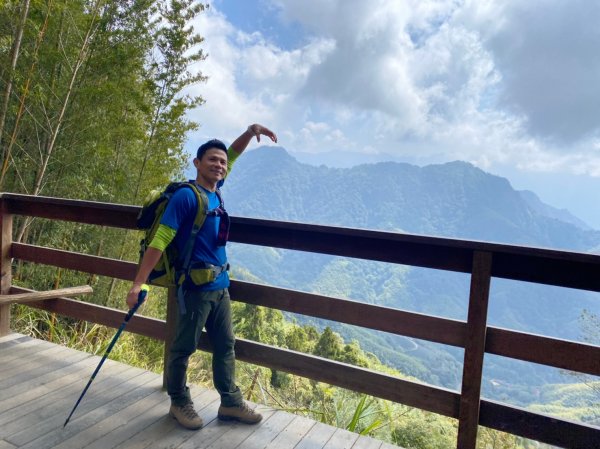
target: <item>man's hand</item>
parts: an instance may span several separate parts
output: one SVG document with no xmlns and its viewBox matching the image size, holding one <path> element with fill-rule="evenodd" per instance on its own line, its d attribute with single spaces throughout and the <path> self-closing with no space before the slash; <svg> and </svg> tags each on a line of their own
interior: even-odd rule
<svg viewBox="0 0 600 449">
<path fill-rule="evenodd" d="M 137 304 L 139 295 L 140 292 L 143 284 L 139 283 L 134 283 L 131 288 L 127 296 L 126 302 L 129 310 L 130 309 L 131 309 Z"/>
<path fill-rule="evenodd" d="M 259 124 L 253 124 L 249 126 L 247 131 L 251 133 L 255 136 L 256 136 L 258 142 L 260 142 L 260 135 L 264 135 L 270 138 L 273 142 L 277 143 L 277 137 L 274 132 L 273 132 L 269 129 Z"/>
</svg>

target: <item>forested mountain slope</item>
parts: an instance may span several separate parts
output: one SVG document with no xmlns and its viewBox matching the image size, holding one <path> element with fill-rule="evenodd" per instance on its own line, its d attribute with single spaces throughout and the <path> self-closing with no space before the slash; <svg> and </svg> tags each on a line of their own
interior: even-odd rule
<svg viewBox="0 0 600 449">
<path fill-rule="evenodd" d="M 537 197 L 514 190 L 507 179 L 489 174 L 467 163 L 457 162 L 422 167 L 392 162 L 362 165 L 344 169 L 313 166 L 299 163 L 282 148 L 265 147 L 246 153 L 235 165 L 224 188 L 227 207 L 232 215 L 381 230 L 565 249 L 585 252 L 600 245 L 600 232 L 590 229 L 575 219 L 563 220 L 556 210 L 542 203 Z M 274 249 L 231 244 L 230 255 L 233 264 L 266 283 L 458 319 L 465 319 L 470 278 L 462 274 Z M 495 279 L 492 284 L 489 324 L 564 338 L 580 338 L 579 318 L 583 309 L 598 311 L 600 307 L 597 294 Z M 460 383 L 462 353 L 456 349 L 343 326 L 335 326 L 345 337 L 358 339 L 362 347 L 375 353 L 382 361 L 428 381 L 454 388 Z M 518 380 L 530 386 L 565 380 L 556 370 L 509 362 L 500 358 L 486 357 L 486 374 L 489 380 L 483 390 L 491 395 L 501 394 Z"/>
</svg>

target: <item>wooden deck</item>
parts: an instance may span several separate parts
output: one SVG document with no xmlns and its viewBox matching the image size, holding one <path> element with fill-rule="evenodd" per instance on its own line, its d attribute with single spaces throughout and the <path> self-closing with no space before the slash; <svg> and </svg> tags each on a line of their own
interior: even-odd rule
<svg viewBox="0 0 600 449">
<path fill-rule="evenodd" d="M 18 334 L 12 334 L 0 339 L 0 449 L 35 449 L 54 448 L 58 449 L 159 448 L 195 448 L 228 449 L 232 448 L 365 449 L 389 449 L 397 447 L 380 441 L 316 422 L 300 416 L 258 405 L 265 418 L 259 425 L 251 426 L 235 423 L 224 423 L 215 418 L 220 399 L 215 391 L 195 386 L 191 389 L 196 408 L 206 424 L 200 431 L 189 431 L 180 427 L 167 414 L 170 399 L 162 388 L 162 376 L 124 364 L 107 360 L 68 424 L 63 428 L 65 420 L 101 358 L 96 356 Z"/>
</svg>

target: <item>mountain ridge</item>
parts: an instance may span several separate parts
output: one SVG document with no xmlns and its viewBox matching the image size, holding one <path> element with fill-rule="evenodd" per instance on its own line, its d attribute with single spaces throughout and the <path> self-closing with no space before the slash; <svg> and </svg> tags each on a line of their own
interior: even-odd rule
<svg viewBox="0 0 600 449">
<path fill-rule="evenodd" d="M 382 162 L 354 166 L 350 168 L 333 168 L 300 163 L 281 147 L 261 147 L 247 153 L 237 162 L 224 188 L 233 215 L 237 215 L 384 230 L 554 248 L 588 252 L 600 244 L 600 232 L 591 229 L 567 211 L 562 211 L 544 203 L 535 194 L 514 190 L 506 178 L 487 173 L 467 162 L 457 161 L 421 167 L 401 162 Z M 273 203 L 270 211 L 252 200 L 267 195 Z M 369 208 L 369 201 L 378 201 L 380 208 Z M 242 182 L 243 187 L 230 189 L 230 184 Z M 269 166 L 269 171 L 261 172 L 260 166 Z M 315 206 L 309 204 L 309 198 L 316 199 Z M 288 200 L 292 196 L 295 200 L 292 205 Z M 276 185 L 274 189 L 261 184 Z M 399 209 L 411 211 L 402 214 Z M 374 194 L 377 198 L 369 199 Z"/>
<path fill-rule="evenodd" d="M 582 228 L 555 215 L 553 209 L 528 204 L 535 199 L 514 189 L 506 178 L 490 174 L 468 163 L 459 161 L 422 167 L 400 162 L 382 162 L 345 168 L 318 167 L 300 163 L 282 148 L 264 147 L 247 152 L 236 164 L 223 188 L 227 207 L 232 215 L 267 219 L 359 228 L 585 252 L 600 247 L 600 232 Z M 231 243 L 228 253 L 234 266 L 245 272 L 270 285 L 312 292 L 465 321 L 467 312 L 470 278 L 465 274 L 383 263 Z M 597 297 L 590 293 L 493 278 L 490 296 L 488 325 L 568 339 L 578 339 L 580 335 L 579 320 L 583 309 L 600 312 Z M 459 350 L 427 342 L 408 342 L 406 338 L 328 323 L 348 339 L 357 339 L 365 350 L 373 352 L 384 362 L 427 382 L 457 389 L 461 379 L 462 354 Z M 534 389 L 548 382 L 564 382 L 559 372 L 550 368 L 527 366 L 486 354 L 484 393 L 497 398 L 524 387 Z M 296 319 L 320 324 L 315 320 L 300 316 Z"/>
</svg>

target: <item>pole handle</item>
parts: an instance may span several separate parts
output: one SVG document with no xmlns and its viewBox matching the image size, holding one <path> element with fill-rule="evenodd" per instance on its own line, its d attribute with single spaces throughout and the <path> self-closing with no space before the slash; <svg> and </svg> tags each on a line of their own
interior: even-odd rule
<svg viewBox="0 0 600 449">
<path fill-rule="evenodd" d="M 144 302 L 145 301 L 149 291 L 149 287 L 147 284 L 143 284 L 140 291 L 138 295 L 138 300 L 136 304 L 129 310 L 125 318 L 125 322 L 128 322 L 130 319 Z"/>
</svg>

